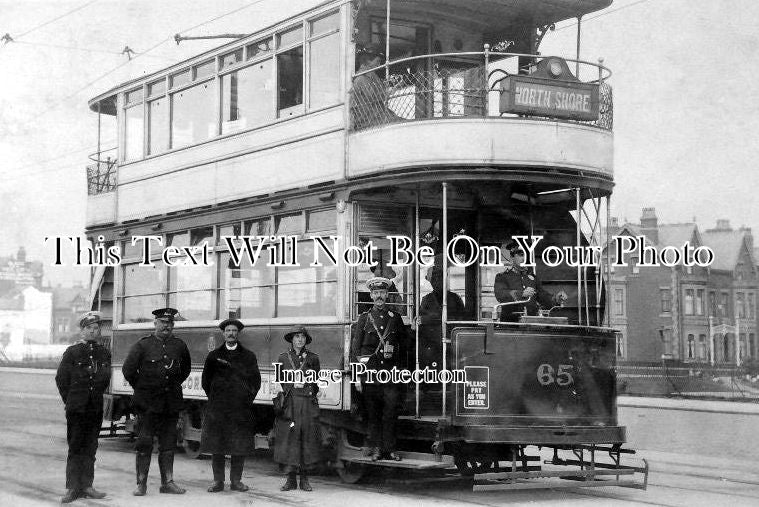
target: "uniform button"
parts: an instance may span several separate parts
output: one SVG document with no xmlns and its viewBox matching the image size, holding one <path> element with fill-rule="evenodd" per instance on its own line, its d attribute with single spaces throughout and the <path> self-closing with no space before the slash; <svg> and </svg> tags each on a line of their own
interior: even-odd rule
<svg viewBox="0 0 759 507">
<path fill-rule="evenodd" d="M 167 358 L 168 357 L 165 353 L 163 356 L 163 358 Z"/>
<path fill-rule="evenodd" d="M 94 357 L 91 355 L 88 357 L 91 359 Z"/>
<path fill-rule="evenodd" d="M 164 388 L 164 391 L 168 391 L 168 388 Z"/>
<path fill-rule="evenodd" d="M 166 376 L 165 375 L 165 379 L 168 379 L 170 377 Z"/>
<path fill-rule="evenodd" d="M 88 389 L 92 391 L 93 389 L 93 387 L 91 387 Z"/>
</svg>

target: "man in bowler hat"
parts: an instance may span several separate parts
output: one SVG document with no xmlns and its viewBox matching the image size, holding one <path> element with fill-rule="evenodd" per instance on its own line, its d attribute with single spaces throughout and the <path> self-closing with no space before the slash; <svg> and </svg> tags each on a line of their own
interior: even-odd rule
<svg viewBox="0 0 759 507">
<path fill-rule="evenodd" d="M 110 382 L 111 366 L 111 355 L 109 350 L 99 343 L 101 317 L 98 312 L 88 312 L 79 317 L 79 323 L 81 340 L 67 348 L 63 355 L 55 378 L 58 389 L 66 408 L 68 454 L 66 468 L 66 493 L 61 500 L 62 503 L 69 503 L 79 498 L 102 499 L 107 495 L 92 488 L 94 476 L 94 465 L 99 433 L 103 417 L 103 394 Z"/>
<path fill-rule="evenodd" d="M 137 415 L 136 467 L 137 487 L 133 494 L 137 496 L 145 496 L 154 438 L 157 434 L 159 449 L 158 461 L 161 477 L 160 493 L 182 494 L 186 491 L 174 483 L 173 476 L 174 451 L 177 443 L 177 425 L 178 415 L 183 406 L 182 384 L 190 374 L 191 368 L 190 354 L 185 343 L 173 334 L 174 321 L 178 311 L 172 308 L 162 308 L 153 311 L 155 332 L 142 338 L 131 347 L 122 369 L 125 378 L 134 389 L 133 407 Z"/>
</svg>

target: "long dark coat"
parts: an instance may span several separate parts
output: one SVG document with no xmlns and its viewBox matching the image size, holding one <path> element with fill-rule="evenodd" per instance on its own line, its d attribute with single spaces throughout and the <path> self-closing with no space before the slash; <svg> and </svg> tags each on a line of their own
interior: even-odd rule
<svg viewBox="0 0 759 507">
<path fill-rule="evenodd" d="M 282 388 L 289 393 L 287 403 L 292 404 L 285 413 L 290 413 L 291 408 L 292 420 L 280 416 L 276 418 L 274 434 L 275 438 L 274 455 L 274 460 L 280 464 L 295 467 L 301 465 L 307 468 L 320 461 L 321 435 L 319 420 L 319 408 L 317 399 L 318 387 L 317 383 L 308 383 L 302 388 L 294 388 L 293 383 L 282 383 Z M 291 370 L 292 366 L 287 358 L 289 354 L 296 369 L 301 369 L 305 372 L 312 370 L 318 375 L 320 368 L 320 364 L 318 355 L 304 348 L 300 355 L 296 355 L 292 347 L 289 351 L 281 353 L 277 361 L 282 364 L 282 370 Z"/>
<path fill-rule="evenodd" d="M 238 343 L 236 350 L 227 350 L 225 343 L 207 355 L 202 375 L 202 387 L 208 396 L 202 430 L 200 451 L 212 454 L 247 455 L 255 450 L 254 437 L 255 433 L 253 403 L 261 384 L 261 378 L 255 354 Z"/>
</svg>

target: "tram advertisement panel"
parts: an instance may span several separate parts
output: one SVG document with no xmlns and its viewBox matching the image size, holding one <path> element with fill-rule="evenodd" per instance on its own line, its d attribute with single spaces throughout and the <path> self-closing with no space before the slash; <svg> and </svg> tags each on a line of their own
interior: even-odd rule
<svg viewBox="0 0 759 507">
<path fill-rule="evenodd" d="M 497 329 L 489 339 L 485 327 L 455 329 L 452 334 L 456 368 L 464 369 L 467 373 L 467 383 L 457 385 L 455 412 L 454 416 L 459 424 L 503 424 L 521 426 L 616 426 L 614 369 L 615 363 L 613 334 L 588 332 L 579 337 L 577 332 L 534 329 L 523 330 Z"/>
</svg>

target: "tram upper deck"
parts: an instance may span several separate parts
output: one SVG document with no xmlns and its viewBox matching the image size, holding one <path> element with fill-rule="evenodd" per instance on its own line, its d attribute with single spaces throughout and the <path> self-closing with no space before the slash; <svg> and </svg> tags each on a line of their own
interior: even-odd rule
<svg viewBox="0 0 759 507">
<path fill-rule="evenodd" d="M 137 80 L 124 83 L 90 100 L 90 108 L 115 122 L 118 147 L 99 151 L 88 168 L 88 229 L 95 230 L 149 217 L 307 187 L 318 187 L 395 172 L 453 168 L 487 168 L 522 174 L 557 169 L 568 174 L 592 175 L 611 183 L 613 160 L 609 71 L 600 64 L 539 55 L 539 43 L 552 24 L 604 8 L 611 0 L 470 1 L 464 6 L 450 0 L 409 1 L 397 0 L 339 1 L 330 1 L 249 36 Z M 389 58 L 376 69 L 359 71 L 357 56 L 370 45 L 384 47 Z M 380 85 L 369 93 L 358 94 L 354 82 L 371 73 Z M 380 105 L 387 112 L 375 114 Z"/>
</svg>

